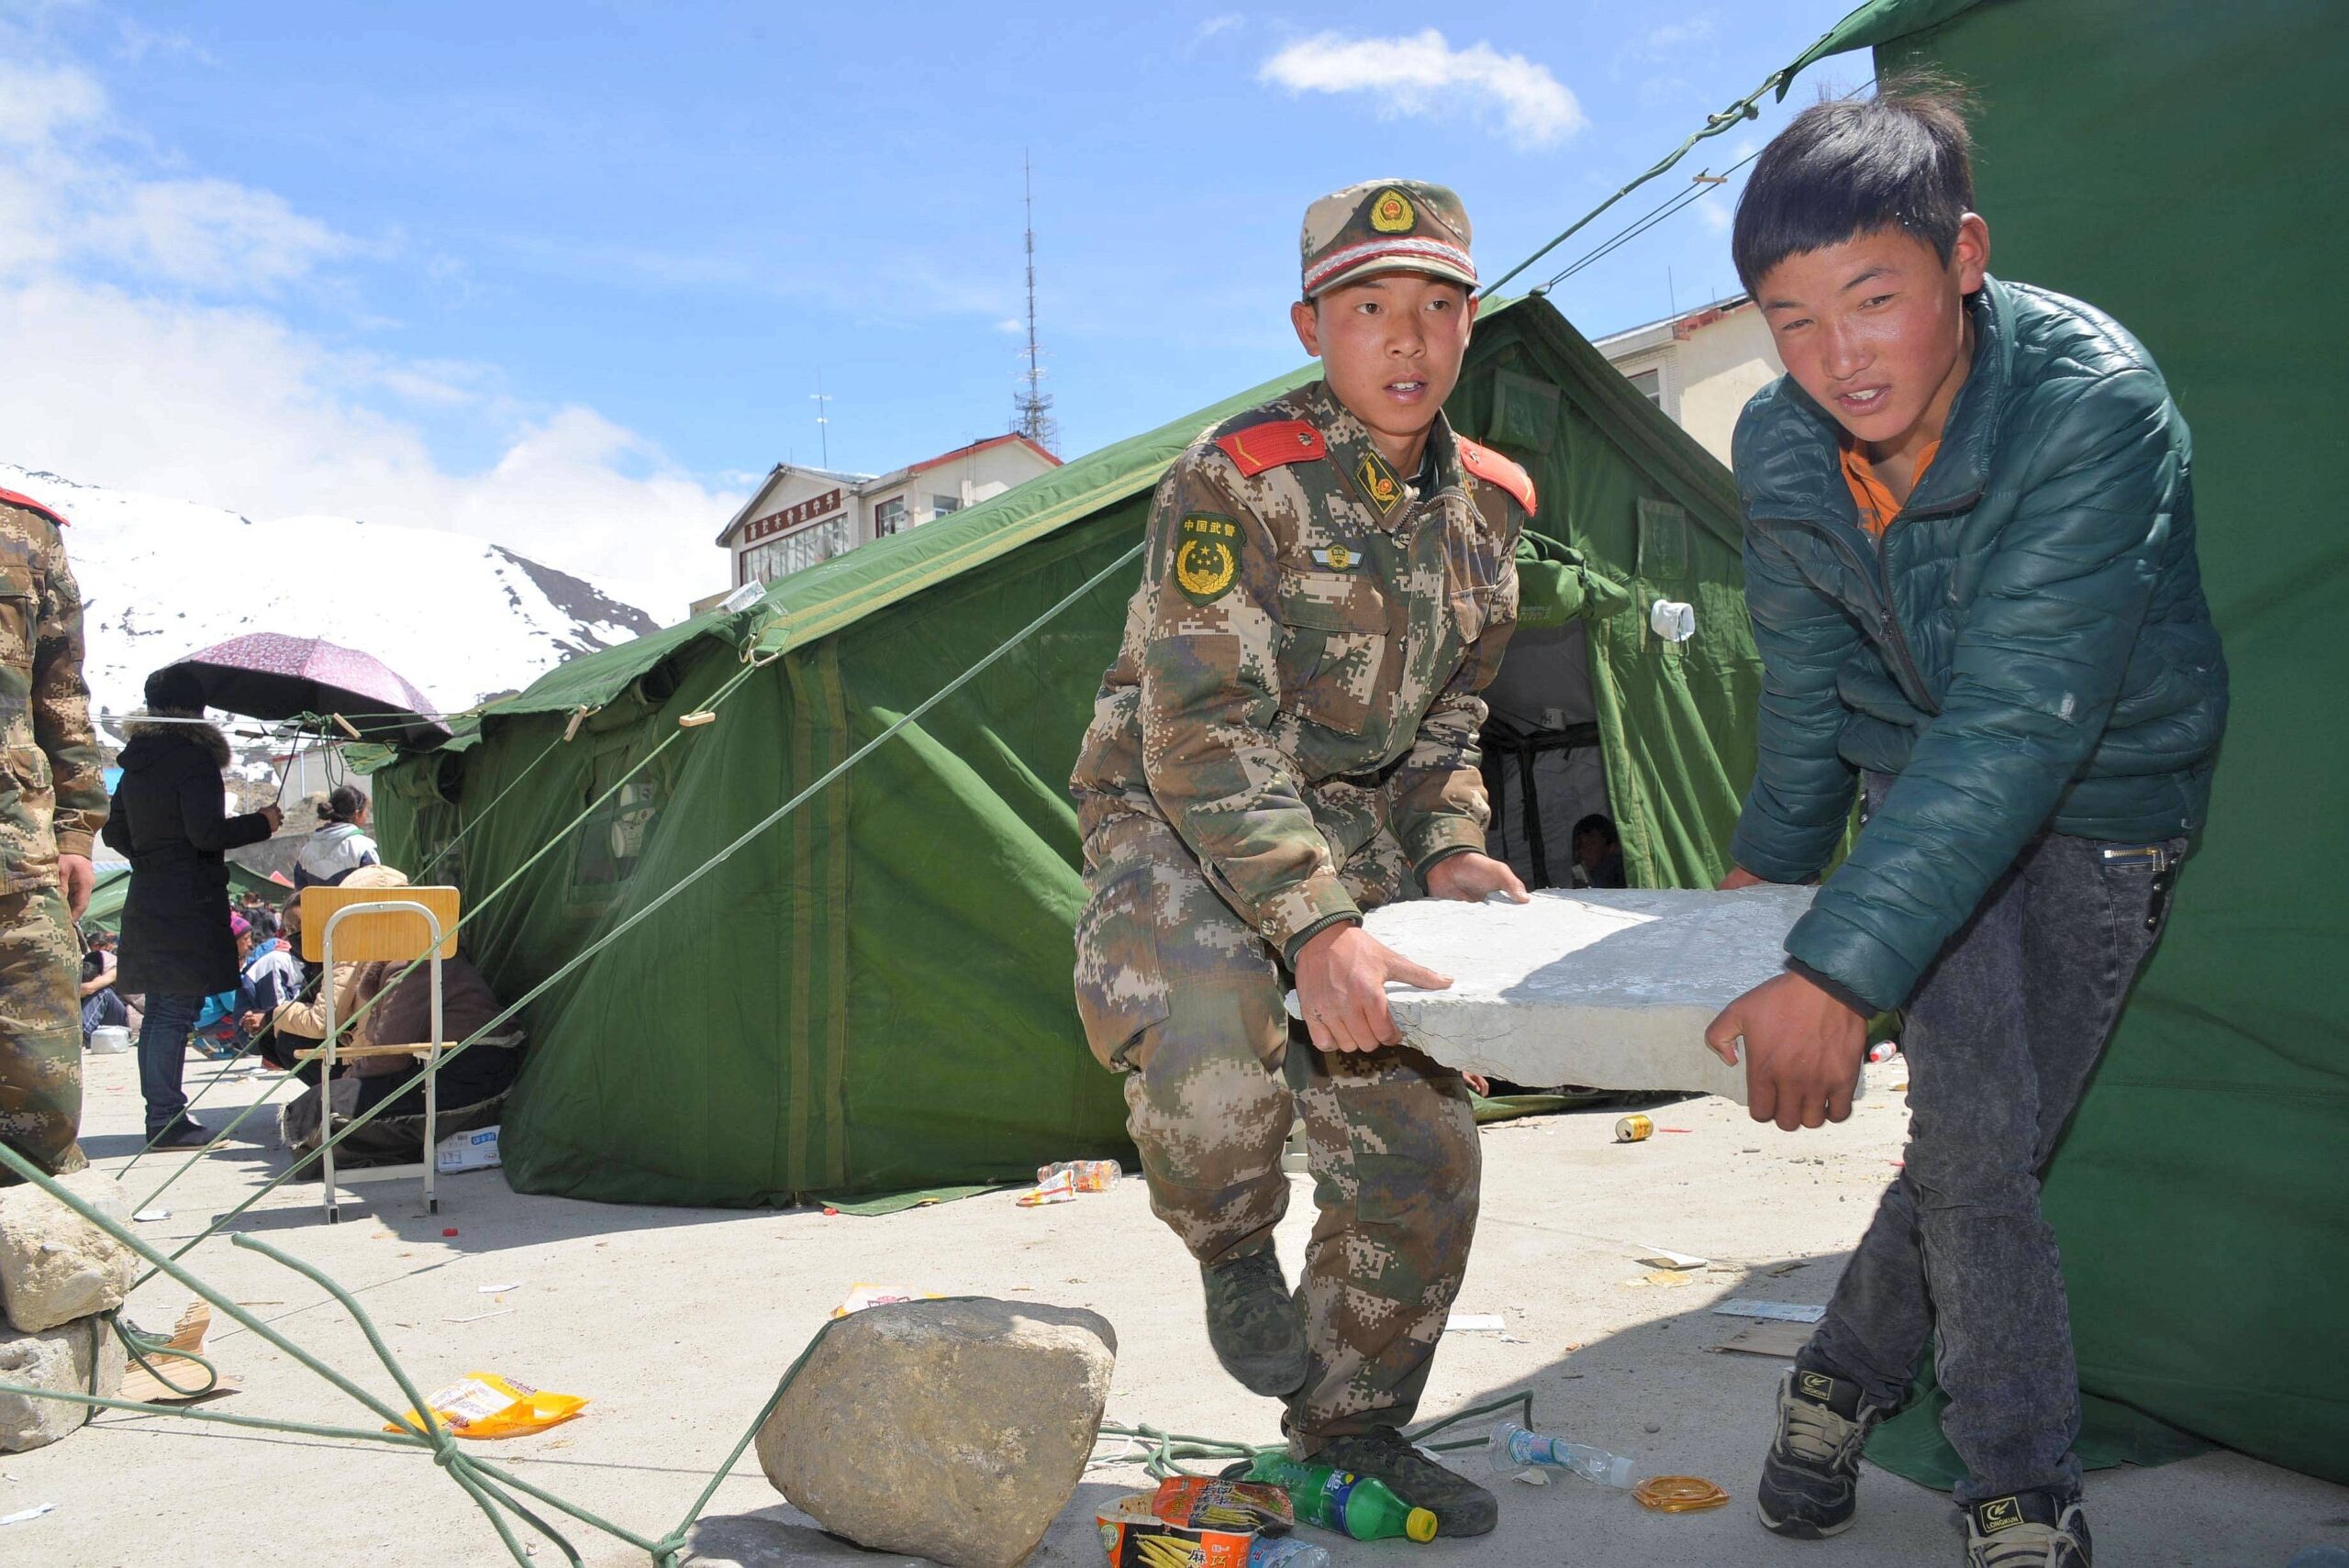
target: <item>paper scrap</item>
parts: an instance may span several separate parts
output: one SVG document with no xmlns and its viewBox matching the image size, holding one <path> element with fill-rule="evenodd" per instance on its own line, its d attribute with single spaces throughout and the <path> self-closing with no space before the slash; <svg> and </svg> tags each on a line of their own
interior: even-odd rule
<svg viewBox="0 0 2349 1568">
<path fill-rule="evenodd" d="M 172 1210 L 166 1207 L 152 1207 L 136 1211 L 132 1217 L 134 1222 L 146 1223 L 161 1221 L 171 1218 Z"/>
<path fill-rule="evenodd" d="M 1754 1298 L 1736 1298 L 1717 1305 L 1711 1309 L 1715 1314 L 1800 1323 L 1816 1323 L 1823 1318 L 1826 1307 L 1822 1305 L 1809 1305 L 1763 1300 Z"/>
<path fill-rule="evenodd" d="M 51 1503 L 44 1503 L 24 1510 L 0 1517 L 0 1527 L 27 1521 L 42 1516 L 53 1510 L 57 1505 Z"/>
<path fill-rule="evenodd" d="M 1506 1320 L 1498 1314 L 1471 1314 L 1454 1312 L 1447 1317 L 1444 1332 L 1502 1334 L 1506 1331 Z"/>
<path fill-rule="evenodd" d="M 926 1299 L 940 1299 L 936 1294 L 919 1291 L 912 1287 L 894 1284 L 879 1285 L 857 1282 L 847 1298 L 829 1315 L 834 1318 L 843 1318 L 874 1307 Z"/>
<path fill-rule="evenodd" d="M 518 1308 L 507 1307 L 467 1317 L 448 1318 L 444 1320 L 452 1324 L 466 1324 L 512 1314 Z"/>
<path fill-rule="evenodd" d="M 1725 1340 L 1709 1348 L 1716 1352 L 1735 1352 L 1791 1360 L 1800 1351 L 1810 1337 L 1810 1326 L 1802 1323 L 1783 1321 L 1753 1321 L 1742 1326 Z"/>
<path fill-rule="evenodd" d="M 1707 1266 L 1710 1260 L 1663 1248 L 1654 1248 L 1647 1253 L 1635 1257 L 1633 1261 L 1652 1269 L 1669 1270 L 1690 1270 Z"/>
<path fill-rule="evenodd" d="M 477 1293 L 486 1295 L 495 1295 L 521 1288 L 521 1281 L 505 1284 L 484 1284 L 477 1287 Z"/>
</svg>

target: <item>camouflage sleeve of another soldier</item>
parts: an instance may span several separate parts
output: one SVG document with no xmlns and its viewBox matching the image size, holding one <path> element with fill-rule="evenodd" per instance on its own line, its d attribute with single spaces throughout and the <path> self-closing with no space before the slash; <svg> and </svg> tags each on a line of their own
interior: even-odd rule
<svg viewBox="0 0 2349 1568">
<path fill-rule="evenodd" d="M 54 795 L 53 831 L 59 854 L 88 858 L 109 809 L 102 761 L 90 714 L 89 695 L 83 673 L 84 640 L 82 601 L 60 531 L 48 529 L 49 558 L 42 574 L 43 588 L 30 703 L 37 745 L 49 758 Z"/>
<path fill-rule="evenodd" d="M 23 715 L 29 720 L 29 734 L 12 721 L 6 744 L 39 753 L 47 764 L 47 788 L 39 787 L 37 779 L 19 778 L 14 806 L 0 814 L 0 837 L 14 840 L 9 854 L 19 871 L 18 885 L 53 885 L 57 880 L 53 856 L 78 857 L 85 864 L 107 810 L 107 799 L 83 671 L 83 643 L 82 604 L 58 523 L 46 509 L 11 496 L 0 499 L 0 575 L 13 575 L 8 563 L 13 556 L 22 575 L 15 586 L 23 593 L 26 640 L 16 656 L 26 661 L 9 673 L 25 682 Z M 78 882 L 67 880 L 68 898 L 87 898 L 86 867 Z"/>
<path fill-rule="evenodd" d="M 1391 827 L 1422 882 L 1432 866 L 1456 853 L 1485 851 L 1490 808 L 1480 768 L 1480 731 L 1489 710 L 1480 694 L 1496 675 L 1519 611 L 1519 588 L 1514 551 L 1530 510 L 1499 484 L 1473 479 L 1469 525 L 1452 540 L 1447 558 L 1448 593 L 1464 649 L 1455 673 L 1428 706 L 1410 748 L 1386 783 Z M 1531 481 L 1508 463 L 1509 483 L 1531 496 Z M 1508 461 L 1482 450 L 1476 459 L 1486 467 Z"/>
<path fill-rule="evenodd" d="M 1156 595 L 1140 685 L 1143 766 L 1152 796 L 1222 894 L 1286 960 L 1302 938 L 1336 917 L 1358 915 L 1307 803 L 1302 777 L 1272 733 L 1281 697 L 1276 660 L 1279 550 L 1268 523 L 1236 497 L 1225 458 L 1210 447 L 1195 447 L 1175 462 L 1154 497 L 1145 561 Z"/>
</svg>

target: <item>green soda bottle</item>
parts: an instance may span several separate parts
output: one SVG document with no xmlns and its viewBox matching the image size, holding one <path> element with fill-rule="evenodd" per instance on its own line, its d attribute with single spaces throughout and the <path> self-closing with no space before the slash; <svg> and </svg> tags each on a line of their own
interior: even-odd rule
<svg viewBox="0 0 2349 1568">
<path fill-rule="evenodd" d="M 1275 1453 L 1257 1456 L 1247 1472 L 1247 1479 L 1278 1485 L 1289 1495 L 1298 1519 L 1362 1540 L 1403 1538 L 1419 1543 L 1432 1540 L 1437 1529 L 1437 1517 L 1428 1509 L 1408 1506 L 1381 1481 L 1329 1466 L 1297 1461 Z"/>
</svg>

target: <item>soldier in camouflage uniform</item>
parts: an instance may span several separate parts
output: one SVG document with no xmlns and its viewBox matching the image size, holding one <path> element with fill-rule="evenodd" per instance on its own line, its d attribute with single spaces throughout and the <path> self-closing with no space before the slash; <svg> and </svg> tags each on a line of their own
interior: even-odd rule
<svg viewBox="0 0 2349 1568">
<path fill-rule="evenodd" d="M 1398 896 L 1525 895 L 1509 870 L 1482 854 L 1488 808 L 1477 765 L 1483 699 L 1517 609 L 1514 545 L 1535 497 L 1520 468 L 1453 433 L 1439 411 L 1458 375 L 1475 311 L 1468 221 L 1447 189 L 1384 180 L 1324 197 L 1308 214 L 1297 330 L 1327 377 L 1210 429 L 1174 462 L 1154 497 L 1144 572 L 1074 776 L 1090 898 L 1077 929 L 1076 995 L 1093 1051 L 1124 1083 L 1152 1207 L 1203 1265 L 1211 1341 L 1227 1368 L 1255 1392 L 1286 1398 L 1292 1451 L 1382 1477 L 1454 1535 L 1491 1529 L 1494 1500 L 1401 1442 L 1463 1272 L 1477 1208 L 1479 1143 L 1462 1077 L 1399 1044 L 1382 984 L 1448 984 L 1361 931 L 1360 912 Z M 1289 1198 L 1279 1156 L 1297 1108 L 1304 1114 L 1319 1212 L 1297 1296 L 1289 1297 L 1270 1239 Z M 1314 1049 L 1293 1051 L 1283 994 L 1294 973 Z"/>
<path fill-rule="evenodd" d="M 82 670 L 83 649 L 80 595 L 65 557 L 58 514 L 26 496 L 0 489 L 0 1140 L 52 1175 L 84 1166 L 77 1139 L 81 1105 L 78 920 L 93 892 L 92 841 L 106 813 L 106 797 Z M 17 1179 L 0 1170 L 0 1185 Z"/>
</svg>

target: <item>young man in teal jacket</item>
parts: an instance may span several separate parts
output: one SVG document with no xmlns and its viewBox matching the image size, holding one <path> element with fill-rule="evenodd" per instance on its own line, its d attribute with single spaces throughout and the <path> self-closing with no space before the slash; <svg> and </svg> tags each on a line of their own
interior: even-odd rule
<svg viewBox="0 0 2349 1568">
<path fill-rule="evenodd" d="M 1989 230 L 1974 208 L 1966 126 L 1953 96 L 1917 85 L 1807 109 L 1762 154 L 1736 215 L 1733 252 L 1787 368 L 1747 406 L 1735 435 L 1749 605 L 1765 670 L 1757 773 L 1733 840 L 1732 886 L 1812 880 L 1827 866 L 1863 787 L 1869 815 L 1854 846 L 1788 938 L 1787 972 L 1732 1003 L 1709 1035 L 1732 1062 L 1742 1040 L 1753 1117 L 1791 1130 L 1848 1117 L 1871 1014 L 1904 1008 L 1912 1126 L 1907 1159 L 1785 1386 L 1758 1495 L 1763 1523 L 1780 1535 L 1817 1539 L 1849 1526 L 1865 1431 L 1901 1399 L 1931 1334 L 1950 1404 L 1942 1426 L 1969 1473 L 1959 1488 L 1974 1568 L 2088 1568 L 2091 1540 L 2081 1508 L 2076 1376 L 2056 1243 L 2039 1209 L 2039 1177 L 2162 928 L 2176 867 L 2203 817 L 2227 704 L 2225 663 L 2199 580 L 2187 428 L 2144 348 L 2089 305 L 1988 276 Z"/>
</svg>

